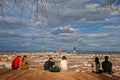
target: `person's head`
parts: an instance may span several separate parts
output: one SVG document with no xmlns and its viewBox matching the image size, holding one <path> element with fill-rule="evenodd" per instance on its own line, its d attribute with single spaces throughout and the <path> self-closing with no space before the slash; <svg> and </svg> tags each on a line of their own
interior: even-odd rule
<svg viewBox="0 0 120 80">
<path fill-rule="evenodd" d="M 95 61 L 98 65 L 99 63 L 99 58 L 97 57 L 95 57 Z"/>
<path fill-rule="evenodd" d="M 53 61 L 53 58 L 50 57 L 49 60 L 52 61 Z"/>
<path fill-rule="evenodd" d="M 68 59 L 64 56 L 63 55 L 62 60 L 65 60 Z"/>
<path fill-rule="evenodd" d="M 52 66 L 56 65 L 55 64 L 55 62 L 52 62 Z"/>
<path fill-rule="evenodd" d="M 19 58 L 21 58 L 21 56 L 16 56 Z"/>
<path fill-rule="evenodd" d="M 26 54 L 25 56 L 24 54 L 23 58 L 27 58 Z"/>
<path fill-rule="evenodd" d="M 26 59 L 27 57 L 25 54 L 22 59 L 22 61 Z"/>
<path fill-rule="evenodd" d="M 108 61 L 109 57 L 107 56 L 105 56 L 105 61 Z"/>
<path fill-rule="evenodd" d="M 58 62 L 57 61 L 53 61 L 52 64 L 52 66 L 58 66 Z"/>
</svg>

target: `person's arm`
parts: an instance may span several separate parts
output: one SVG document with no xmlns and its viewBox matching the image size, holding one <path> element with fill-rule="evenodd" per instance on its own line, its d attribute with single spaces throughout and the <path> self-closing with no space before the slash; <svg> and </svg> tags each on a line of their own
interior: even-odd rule
<svg viewBox="0 0 120 80">
<path fill-rule="evenodd" d="M 47 60 L 44 64 L 44 70 L 47 70 Z"/>
<path fill-rule="evenodd" d="M 111 72 L 113 72 L 112 67 L 112 63 L 110 61 L 111 65 Z"/>
<path fill-rule="evenodd" d="M 62 61 L 60 61 L 60 65 L 59 65 L 61 69 L 62 65 Z"/>
<path fill-rule="evenodd" d="M 105 67 L 104 62 L 102 62 L 102 68 L 104 71 Z"/>
<path fill-rule="evenodd" d="M 93 67 L 94 66 L 92 62 L 91 67 Z"/>
<path fill-rule="evenodd" d="M 50 72 L 53 72 L 53 68 L 51 66 L 49 69 Z"/>
<path fill-rule="evenodd" d="M 99 64 L 99 69 L 100 67 L 100 62 Z"/>
<path fill-rule="evenodd" d="M 102 63 L 102 70 L 103 68 L 103 61 Z"/>
</svg>

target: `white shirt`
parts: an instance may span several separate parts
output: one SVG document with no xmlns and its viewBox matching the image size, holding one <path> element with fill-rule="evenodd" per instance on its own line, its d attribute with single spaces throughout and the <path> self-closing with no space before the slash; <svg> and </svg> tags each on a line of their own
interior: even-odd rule
<svg viewBox="0 0 120 80">
<path fill-rule="evenodd" d="M 63 70 L 67 71 L 68 69 L 68 65 L 66 64 L 68 64 L 66 60 L 61 60 L 60 64 L 60 68 Z"/>
<path fill-rule="evenodd" d="M 95 72 L 99 72 L 100 64 L 95 64 L 97 63 L 93 62 L 92 67 L 92 71 Z"/>
</svg>

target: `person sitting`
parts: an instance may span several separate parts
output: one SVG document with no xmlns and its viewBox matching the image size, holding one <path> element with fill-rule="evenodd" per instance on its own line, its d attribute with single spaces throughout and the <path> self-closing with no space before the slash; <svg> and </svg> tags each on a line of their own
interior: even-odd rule
<svg viewBox="0 0 120 80">
<path fill-rule="evenodd" d="M 95 60 L 92 65 L 92 72 L 99 73 L 100 71 L 100 65 L 99 58 L 97 57 L 95 57 Z"/>
<path fill-rule="evenodd" d="M 49 60 L 47 60 L 44 64 L 44 70 L 49 70 L 50 67 L 52 67 L 53 58 L 50 57 Z"/>
<path fill-rule="evenodd" d="M 67 58 L 64 56 L 63 56 L 61 61 L 60 62 L 60 67 L 62 71 L 68 71 L 68 65 Z"/>
<path fill-rule="evenodd" d="M 11 66 L 13 70 L 15 70 L 19 68 L 20 60 L 21 56 L 17 56 L 12 62 L 12 66 Z"/>
<path fill-rule="evenodd" d="M 103 72 L 106 73 L 111 74 L 112 72 L 112 64 L 109 60 L 108 62 L 109 57 L 107 56 L 105 56 L 105 61 L 102 62 L 102 64 Z"/>
<path fill-rule="evenodd" d="M 58 66 L 56 62 L 52 62 L 52 67 L 49 68 L 49 71 L 52 72 L 60 72 L 60 68 Z"/>
<path fill-rule="evenodd" d="M 20 70 L 28 70 L 28 63 L 26 55 L 24 55 L 21 61 L 20 68 Z"/>
</svg>

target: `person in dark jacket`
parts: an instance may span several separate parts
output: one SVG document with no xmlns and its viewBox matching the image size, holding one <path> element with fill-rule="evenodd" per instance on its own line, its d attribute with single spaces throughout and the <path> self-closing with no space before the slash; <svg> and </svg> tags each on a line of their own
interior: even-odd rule
<svg viewBox="0 0 120 80">
<path fill-rule="evenodd" d="M 12 69 L 14 69 L 14 70 L 19 68 L 20 60 L 20 58 L 22 57 L 18 56 L 13 60 L 12 65 Z"/>
<path fill-rule="evenodd" d="M 105 61 L 102 62 L 102 64 L 103 72 L 106 73 L 111 74 L 112 72 L 112 64 L 109 60 L 108 62 L 109 57 L 107 56 L 105 56 Z"/>
<path fill-rule="evenodd" d="M 49 70 L 50 67 L 52 67 L 53 58 L 50 57 L 49 60 L 44 63 L 44 70 Z"/>
</svg>

